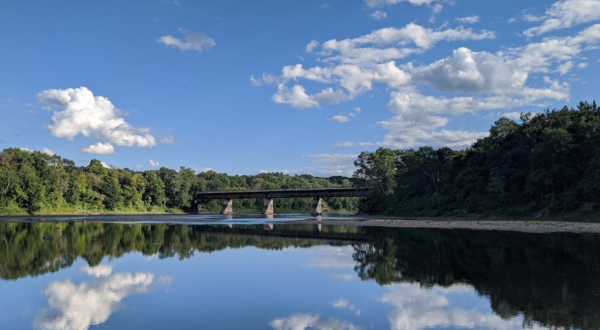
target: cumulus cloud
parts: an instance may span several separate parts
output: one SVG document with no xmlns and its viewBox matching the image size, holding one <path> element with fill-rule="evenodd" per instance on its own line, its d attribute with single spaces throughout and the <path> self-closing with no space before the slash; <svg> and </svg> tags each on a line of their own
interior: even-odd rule
<svg viewBox="0 0 600 330">
<path fill-rule="evenodd" d="M 357 330 L 362 328 L 346 321 L 332 318 L 325 320 L 321 320 L 320 315 L 315 315 L 300 313 L 296 313 L 284 318 L 275 318 L 270 322 L 270 326 L 275 330 L 306 330 L 310 329 L 319 330 Z"/>
<path fill-rule="evenodd" d="M 36 328 L 46 330 L 84 330 L 93 325 L 98 325 L 106 322 L 113 312 L 119 308 L 123 299 L 132 294 L 146 292 L 153 281 L 154 275 L 150 273 L 119 273 L 111 276 L 106 276 L 91 282 L 86 282 L 76 285 L 69 279 L 51 282 L 45 289 L 44 294 L 48 300 L 49 309 L 42 309 L 33 323 Z"/>
<path fill-rule="evenodd" d="M 386 18 L 387 17 L 387 13 L 383 11 L 379 10 L 376 11 L 370 14 L 370 17 L 376 20 L 381 20 Z"/>
<path fill-rule="evenodd" d="M 56 154 L 53 151 L 47 148 L 42 148 L 41 151 L 43 153 L 50 156 L 54 156 Z"/>
<path fill-rule="evenodd" d="M 471 16 L 469 16 L 463 17 L 455 18 L 455 20 L 462 23 L 471 24 L 477 23 L 479 22 L 481 18 L 479 16 L 475 15 Z"/>
<path fill-rule="evenodd" d="M 521 113 L 519 112 L 510 112 L 502 114 L 502 116 L 513 120 L 519 120 L 521 115 Z"/>
<path fill-rule="evenodd" d="M 306 91 L 304 87 L 300 85 L 294 85 L 291 89 L 283 84 L 279 84 L 278 88 L 278 92 L 272 96 L 271 100 L 276 103 L 282 104 L 286 104 L 294 108 L 301 109 L 314 107 L 318 107 L 319 103 L 306 93 Z"/>
<path fill-rule="evenodd" d="M 468 147 L 479 138 L 485 137 L 488 133 L 461 128 L 448 129 L 455 116 L 493 110 L 497 113 L 519 110 L 524 107 L 547 107 L 552 102 L 569 100 L 570 96 L 570 84 L 556 78 L 557 74 L 565 75 L 577 68 L 585 68 L 588 59 L 582 53 L 598 48 L 600 41 L 600 24 L 592 25 L 573 35 L 546 38 L 520 46 L 506 47 L 496 51 L 475 51 L 466 47 L 458 47 L 450 55 L 433 62 L 422 64 L 415 62 L 399 64 L 400 59 L 426 52 L 441 42 L 494 39 L 494 32 L 485 30 L 477 31 L 463 26 L 451 27 L 446 23 L 436 30 L 411 23 L 403 27 L 388 27 L 354 38 L 329 40 L 321 43 L 312 43 L 311 50 L 322 64 L 308 67 L 301 64 L 284 66 L 278 75 L 263 74 L 259 80 L 261 85 L 277 84 L 278 92 L 271 98 L 274 102 L 286 104 L 296 108 L 317 108 L 323 103 L 336 104 L 354 99 L 372 90 L 380 83 L 389 91 L 390 101 L 387 106 L 393 117 L 376 123 L 387 132 L 382 141 L 338 142 L 335 146 L 367 147 L 386 146 L 398 148 L 415 147 L 423 145 L 458 148 Z M 343 122 L 351 120 L 358 112 L 339 113 L 327 119 Z M 481 20 L 477 15 L 456 18 L 459 23 L 471 24 Z M 325 84 L 326 88 L 316 92 L 306 89 L 304 82 L 312 89 L 314 85 Z M 532 15 L 527 15 L 529 21 L 544 21 Z M 383 5 L 387 1 L 372 1 Z"/>
<path fill-rule="evenodd" d="M 90 154 L 105 155 L 112 154 L 116 154 L 114 147 L 109 143 L 104 143 L 98 142 L 98 143 L 91 145 L 88 147 L 82 149 L 82 152 Z"/>
<path fill-rule="evenodd" d="M 216 42 L 210 37 L 200 32 L 187 31 L 181 28 L 179 30 L 184 36 L 184 40 L 168 35 L 160 37 L 157 41 L 162 44 L 176 48 L 177 48 L 183 51 L 192 50 L 199 52 L 202 52 L 216 46 Z"/>
<path fill-rule="evenodd" d="M 337 115 L 330 118 L 328 119 L 331 120 L 336 121 L 340 123 L 344 123 L 349 121 L 349 118 L 347 116 L 343 115 Z"/>
<path fill-rule="evenodd" d="M 40 102 L 59 108 L 53 114 L 51 121 L 47 128 L 53 136 L 70 140 L 80 134 L 86 137 L 92 137 L 100 140 L 104 140 L 119 146 L 151 147 L 157 145 L 148 128 L 132 126 L 121 117 L 120 112 L 106 97 L 96 96 L 86 87 L 79 88 L 53 89 L 40 92 L 37 96 Z"/>
<path fill-rule="evenodd" d="M 319 43 L 317 40 L 312 40 L 307 44 L 305 48 L 305 52 L 309 53 L 311 52 L 318 47 Z"/>
<path fill-rule="evenodd" d="M 160 167 L 160 163 L 155 161 L 151 159 L 149 159 L 148 162 L 150 166 L 154 168 L 158 168 Z"/>
<path fill-rule="evenodd" d="M 520 67 L 509 62 L 500 56 L 485 52 L 475 52 L 463 47 L 454 51 L 452 56 L 423 67 L 418 68 L 413 71 L 413 79 L 425 82 L 431 85 L 436 89 L 447 92 L 474 92 L 478 93 L 485 92 L 502 93 L 514 91 L 523 87 L 528 77 L 527 71 L 523 71 Z"/>
<path fill-rule="evenodd" d="M 573 26 L 600 20 L 600 0 L 564 0 L 554 3 L 541 17 L 531 16 L 530 21 L 542 21 L 541 25 L 527 29 L 523 33 L 524 35 L 530 37 L 541 35 L 551 31 L 573 27 Z"/>
</svg>

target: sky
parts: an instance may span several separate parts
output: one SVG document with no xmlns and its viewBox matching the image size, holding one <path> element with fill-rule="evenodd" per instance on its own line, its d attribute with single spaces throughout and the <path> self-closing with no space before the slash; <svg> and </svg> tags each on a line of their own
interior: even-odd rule
<svg viewBox="0 0 600 330">
<path fill-rule="evenodd" d="M 323 176 L 351 175 L 357 154 L 382 147 L 403 149 L 427 146 L 463 149 L 486 135 L 491 125 L 502 116 L 518 120 L 521 112 L 537 112 L 594 100 L 599 87 L 594 77 L 600 65 L 600 0 L 523 1 L 511 0 L 304 0 L 210 1 L 168 0 L 118 1 L 4 1 L 0 3 L 0 149 L 19 148 L 57 154 L 83 167 L 96 158 L 110 166 L 140 170 L 187 167 L 200 171 L 212 170 L 232 174 L 254 174 L 269 172 Z"/>
</svg>

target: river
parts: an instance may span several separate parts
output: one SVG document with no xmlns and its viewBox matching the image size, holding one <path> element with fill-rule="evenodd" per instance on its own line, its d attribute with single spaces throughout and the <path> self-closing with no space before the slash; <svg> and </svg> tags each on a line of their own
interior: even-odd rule
<svg viewBox="0 0 600 330">
<path fill-rule="evenodd" d="M 113 218 L 111 222 L 91 221 L 57 222 L 68 218 L 50 217 L 0 222 L 0 329 L 227 329 L 317 330 L 398 329 L 600 329 L 600 235 L 593 234 L 553 233 L 538 234 L 515 232 L 466 230 L 356 227 L 271 222 L 308 219 L 307 215 L 293 214 L 267 219 L 260 216 L 190 216 L 178 222 L 165 222 L 149 216 Z"/>
</svg>

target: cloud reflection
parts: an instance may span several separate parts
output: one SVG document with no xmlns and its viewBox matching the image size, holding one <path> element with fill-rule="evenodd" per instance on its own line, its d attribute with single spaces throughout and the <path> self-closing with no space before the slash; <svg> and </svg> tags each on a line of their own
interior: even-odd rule
<svg viewBox="0 0 600 330">
<path fill-rule="evenodd" d="M 90 282 L 83 282 L 76 286 L 70 279 L 51 282 L 43 293 L 48 299 L 49 309 L 41 310 L 34 322 L 34 328 L 46 330 L 86 330 L 92 325 L 97 325 L 106 321 L 114 311 L 118 309 L 122 300 L 133 293 L 145 293 L 154 279 L 154 275 L 150 273 L 118 273 L 111 275 L 112 267 L 97 267 L 91 268 L 83 267 L 83 271 L 98 278 Z"/>
<path fill-rule="evenodd" d="M 112 273 L 113 267 L 114 266 L 108 265 L 100 265 L 93 267 L 86 265 L 87 266 L 83 266 L 80 270 L 85 273 L 91 276 L 96 277 L 104 277 L 108 276 Z"/>
<path fill-rule="evenodd" d="M 276 318 L 270 322 L 271 327 L 276 330 L 304 330 L 308 329 L 323 330 L 360 330 L 361 328 L 343 320 L 335 319 L 320 320 L 320 315 L 314 315 L 298 313 L 285 318 Z"/>
<path fill-rule="evenodd" d="M 331 303 L 332 307 L 342 310 L 348 310 L 352 312 L 358 316 L 360 316 L 361 312 L 361 310 L 355 306 L 349 303 L 349 301 L 344 299 L 339 299 Z"/>
<path fill-rule="evenodd" d="M 310 250 L 310 252 L 318 255 L 318 257 L 310 260 L 306 266 L 313 268 L 348 268 L 352 269 L 355 265 L 352 255 L 354 251 L 351 246 L 344 246 L 340 247 L 332 246 L 321 246 Z"/>
<path fill-rule="evenodd" d="M 394 308 L 388 317 L 392 330 L 416 330 L 428 328 L 450 327 L 474 329 L 523 329 L 523 317 L 516 317 L 506 321 L 492 312 L 484 313 L 474 309 L 470 310 L 452 307 L 450 294 L 459 294 L 478 295 L 473 288 L 462 285 L 456 285 L 448 288 L 436 287 L 429 289 L 423 289 L 418 283 L 389 285 L 389 291 L 380 298 L 380 302 L 391 304 Z M 530 329 L 545 329 L 534 324 Z"/>
</svg>

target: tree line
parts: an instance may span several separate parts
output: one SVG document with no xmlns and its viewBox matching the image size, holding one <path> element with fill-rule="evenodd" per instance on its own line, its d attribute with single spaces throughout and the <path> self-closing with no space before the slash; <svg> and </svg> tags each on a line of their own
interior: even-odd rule
<svg viewBox="0 0 600 330">
<path fill-rule="evenodd" d="M 523 113 L 519 122 L 503 117 L 496 121 L 490 129 L 488 136 L 475 142 L 470 148 L 458 151 L 447 148 L 435 149 L 431 147 L 396 150 L 381 148 L 373 152 L 362 152 L 355 162 L 357 168 L 353 176 L 357 186 L 373 188 L 373 194 L 360 205 L 360 210 L 365 213 L 388 214 L 411 216 L 457 216 L 472 215 L 531 216 L 542 218 L 558 215 L 596 217 L 600 206 L 600 110 L 595 103 L 581 102 L 577 107 L 548 110 L 539 114 Z"/>
<path fill-rule="evenodd" d="M 178 171 L 164 167 L 158 170 L 136 171 L 128 169 L 109 168 L 95 158 L 86 166 L 76 166 L 74 162 L 56 155 L 49 155 L 40 152 L 9 148 L 0 153 L 0 213 L 9 214 L 28 213 L 49 214 L 91 212 L 155 212 L 195 210 L 194 197 L 196 193 L 206 191 L 262 189 L 290 189 L 339 187 L 352 185 L 348 178 L 340 177 L 320 178 L 309 175 L 298 175 L 292 176 L 281 173 L 267 173 L 256 175 L 229 175 L 212 171 L 197 173 L 191 168 L 181 167 Z M 279 212 L 290 211 L 308 211 L 311 207 L 311 199 L 275 199 L 275 207 Z M 358 202 L 357 198 L 329 198 L 325 200 L 329 210 L 357 210 Z M 234 210 L 239 211 L 260 211 L 263 205 L 262 199 L 234 200 Z M 209 212 L 220 212 L 220 201 L 212 201 L 203 208 Z"/>
</svg>

